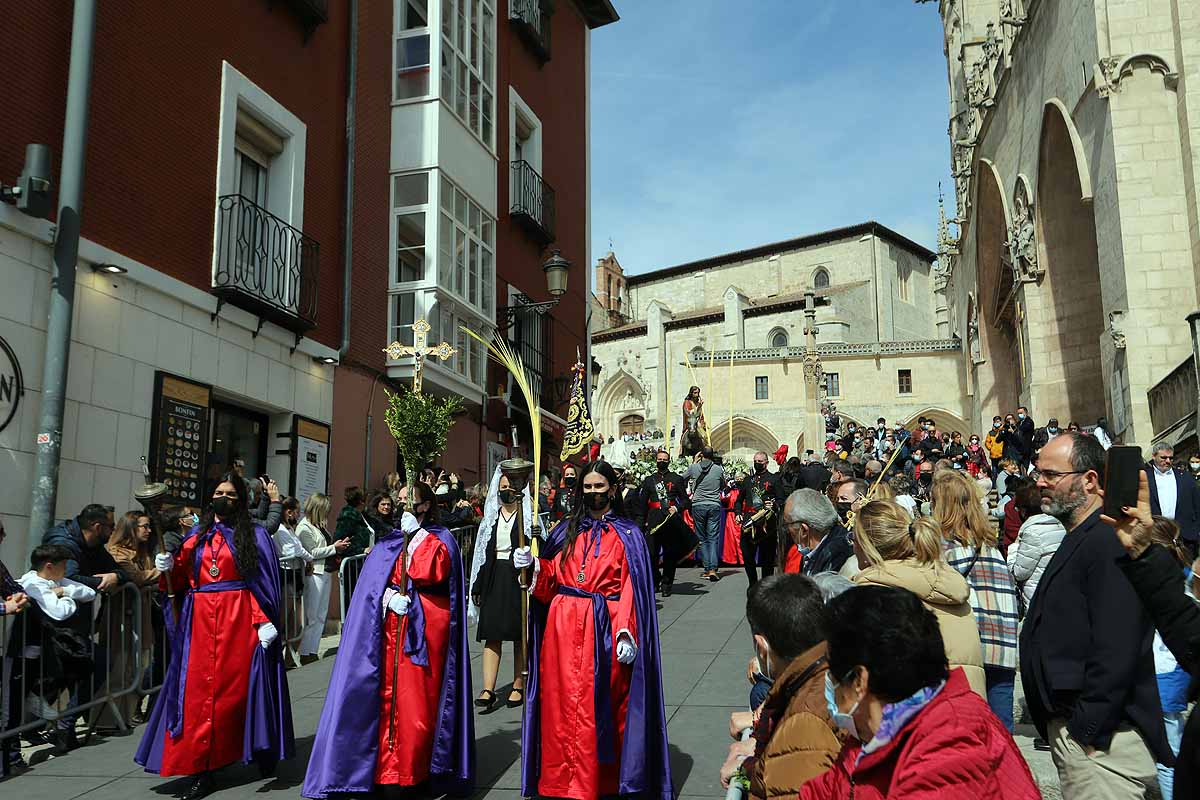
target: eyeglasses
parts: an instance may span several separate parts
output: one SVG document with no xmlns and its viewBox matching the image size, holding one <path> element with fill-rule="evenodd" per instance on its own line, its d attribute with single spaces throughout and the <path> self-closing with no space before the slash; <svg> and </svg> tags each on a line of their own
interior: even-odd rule
<svg viewBox="0 0 1200 800">
<path fill-rule="evenodd" d="M 140 523 L 135 525 L 135 529 L 148 529 L 152 527 L 150 523 Z"/>
<path fill-rule="evenodd" d="M 1057 483 L 1064 477 L 1068 475 L 1083 474 L 1088 470 L 1064 471 L 1059 471 L 1047 469 L 1039 470 L 1039 475 L 1048 485 Z"/>
</svg>

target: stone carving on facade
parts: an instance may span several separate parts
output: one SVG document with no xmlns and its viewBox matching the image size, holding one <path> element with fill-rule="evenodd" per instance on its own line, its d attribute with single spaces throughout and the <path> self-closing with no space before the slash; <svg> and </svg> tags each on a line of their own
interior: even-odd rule
<svg viewBox="0 0 1200 800">
<path fill-rule="evenodd" d="M 1119 90 L 1121 81 L 1139 67 L 1144 67 L 1163 76 L 1165 84 L 1168 89 L 1174 90 L 1178 86 L 1179 75 L 1170 65 L 1166 58 L 1153 53 L 1139 53 L 1127 56 L 1111 56 L 1101 59 L 1094 67 L 1093 74 L 1098 96 L 1109 98 Z"/>
<path fill-rule="evenodd" d="M 1024 25 L 1026 18 L 1023 12 L 1023 8 L 1019 8 L 1019 0 L 1001 0 L 1000 12 L 1001 22 L 1004 26 L 1018 27 Z"/>
<path fill-rule="evenodd" d="M 990 66 L 1000 60 L 1002 48 L 1002 42 L 997 32 L 995 22 L 988 22 L 986 29 L 986 34 L 982 46 L 983 57 Z"/>
<path fill-rule="evenodd" d="M 1117 310 L 1109 313 L 1108 318 L 1108 332 L 1112 339 L 1114 348 L 1118 350 L 1124 350 L 1126 347 L 1126 340 L 1124 323 L 1125 321 L 1125 311 L 1121 310 Z"/>
<path fill-rule="evenodd" d="M 968 71 L 966 87 L 968 104 L 972 107 L 977 108 L 984 106 L 990 102 L 988 94 L 989 88 L 982 61 L 976 61 Z"/>
<path fill-rule="evenodd" d="M 1017 188 L 1014 194 L 1014 213 L 1007 244 L 1016 283 L 1034 281 L 1041 277 L 1043 271 L 1039 264 L 1036 235 L 1036 228 L 1034 223 L 1032 204 L 1027 192 L 1027 184 L 1023 180 L 1018 182 Z"/>
</svg>

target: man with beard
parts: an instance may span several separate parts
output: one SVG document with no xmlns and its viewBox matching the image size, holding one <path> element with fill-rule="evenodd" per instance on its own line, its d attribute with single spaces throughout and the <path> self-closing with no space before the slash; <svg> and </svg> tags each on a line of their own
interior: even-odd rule
<svg viewBox="0 0 1200 800">
<path fill-rule="evenodd" d="M 1020 637 L 1020 669 L 1029 709 L 1039 732 L 1050 743 L 1065 798 L 1143 797 L 1156 779 L 1155 763 L 1175 763 L 1165 733 L 1156 681 L 1152 643 L 1154 630 L 1139 599 L 1116 565 L 1124 552 L 1110 525 L 1100 520 L 1106 455 L 1098 440 L 1078 433 L 1065 433 L 1050 440 L 1039 456 L 1041 511 L 1060 520 L 1068 532 L 1047 567 L 1029 607 Z"/>
<path fill-rule="evenodd" d="M 663 448 L 656 453 L 656 471 L 644 479 L 637 494 L 636 517 L 647 538 L 655 586 L 665 598 L 671 595 L 678 559 L 684 554 L 679 552 L 686 528 L 682 514 L 689 504 L 683 478 L 670 470 L 670 453 Z M 661 573 L 658 564 L 660 554 L 662 560 Z"/>
<path fill-rule="evenodd" d="M 768 455 L 761 450 L 754 455 L 753 472 L 745 478 L 740 487 L 738 507 L 736 511 L 742 516 L 741 552 L 750 587 L 758 581 L 758 567 L 761 566 L 763 578 L 773 573 L 777 544 L 776 533 L 778 521 L 774 511 L 779 492 L 777 477 L 767 471 Z M 750 521 L 758 512 L 767 512 L 756 521 Z"/>
</svg>

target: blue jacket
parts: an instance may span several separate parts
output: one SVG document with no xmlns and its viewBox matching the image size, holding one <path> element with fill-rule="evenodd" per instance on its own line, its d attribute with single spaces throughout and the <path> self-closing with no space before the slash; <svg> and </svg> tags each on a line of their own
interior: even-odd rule
<svg viewBox="0 0 1200 800">
<path fill-rule="evenodd" d="M 128 580 L 111 555 L 102 544 L 92 547 L 88 545 L 76 519 L 68 519 L 47 530 L 42 541 L 42 545 L 60 545 L 67 548 L 71 553 L 71 558 L 67 563 L 66 577 L 94 589 L 98 589 L 101 580 L 93 576 L 111 572 L 118 576 L 118 583 L 123 584 Z"/>
</svg>

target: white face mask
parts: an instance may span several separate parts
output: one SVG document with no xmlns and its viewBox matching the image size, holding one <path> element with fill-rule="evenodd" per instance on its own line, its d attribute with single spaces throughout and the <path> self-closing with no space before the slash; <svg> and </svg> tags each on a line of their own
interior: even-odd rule
<svg viewBox="0 0 1200 800">
<path fill-rule="evenodd" d="M 755 649 L 760 671 L 764 678 L 773 682 L 774 678 L 770 673 L 769 644 L 766 653 L 760 651 L 756 644 Z"/>
<path fill-rule="evenodd" d="M 450 489 L 449 485 L 443 484 L 439 485 L 435 491 L 435 494 L 440 495 L 445 495 L 449 493 Z"/>
<path fill-rule="evenodd" d="M 853 715 L 857 710 L 861 701 L 856 701 L 848 712 L 841 712 L 836 701 L 835 684 L 827 671 L 825 681 L 825 696 L 831 720 L 842 731 L 856 740 L 861 741 Z"/>
</svg>

